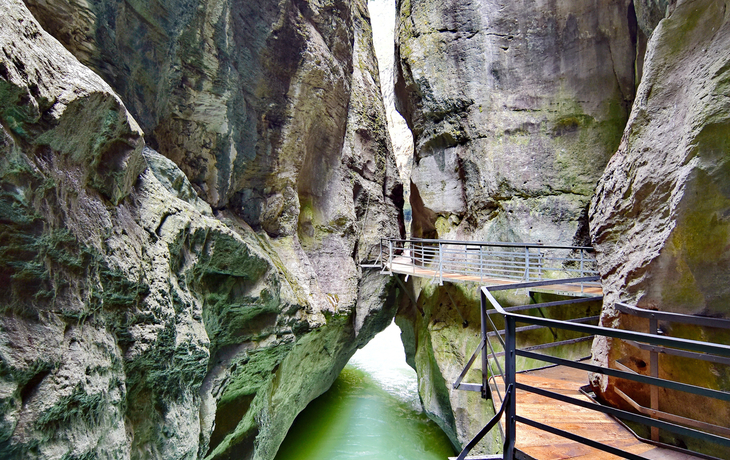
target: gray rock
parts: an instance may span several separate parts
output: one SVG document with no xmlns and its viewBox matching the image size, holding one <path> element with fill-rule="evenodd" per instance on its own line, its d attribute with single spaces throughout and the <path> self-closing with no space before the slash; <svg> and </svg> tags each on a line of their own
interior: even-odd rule
<svg viewBox="0 0 730 460">
<path fill-rule="evenodd" d="M 635 45 L 629 18 L 629 1 L 612 1 L 595 8 L 580 1 L 546 5 L 472 1 L 446 4 L 421 0 L 400 2 L 397 57 L 397 88 L 399 108 L 414 131 L 416 149 L 412 179 L 427 207 L 436 213 L 438 235 L 498 240 L 509 234 L 522 241 L 548 240 L 570 243 L 580 227 L 580 220 L 604 166 L 617 147 L 633 99 Z M 430 194 L 452 204 L 445 206 L 431 202 Z M 524 218 L 533 217 L 533 225 L 527 226 L 520 223 Z M 447 224 L 452 214 L 461 225 Z M 545 214 L 540 208 L 555 208 Z"/>
<path fill-rule="evenodd" d="M 401 189 L 388 140 L 364 1 L 352 5 L 286 4 L 282 10 L 249 5 L 200 4 L 151 5 L 72 2 L 28 2 L 67 46 L 109 80 L 141 119 L 146 135 L 165 153 L 183 151 L 182 170 L 144 146 L 142 131 L 110 86 L 45 33 L 21 1 L 7 0 L 0 12 L 0 121 L 0 293 L 0 449 L 7 458 L 272 458 L 297 413 L 330 385 L 352 354 L 392 319 L 396 293 L 387 278 L 361 270 L 358 263 L 372 253 L 382 235 L 399 235 Z M 291 74 L 261 77 L 261 68 L 251 70 L 273 88 L 258 87 L 262 94 L 236 80 L 233 87 L 283 118 L 261 118 L 267 123 L 265 144 L 287 153 L 258 156 L 258 166 L 241 156 L 215 156 L 234 141 L 254 152 L 258 140 L 246 137 L 244 122 L 220 108 L 248 110 L 242 94 L 226 93 L 209 65 L 230 66 L 230 60 L 199 61 L 201 45 L 226 42 L 228 34 L 248 34 L 230 48 L 242 63 L 253 46 L 262 67 Z M 245 26 L 245 20 L 260 16 L 283 19 L 273 30 Z M 253 177 L 257 185 L 245 185 L 232 171 Z M 241 210 L 256 202 L 261 212 L 252 216 Z M 170 79 L 185 83 L 169 92 Z M 201 190 L 215 211 L 198 197 Z M 336 30 L 322 29 L 332 19 Z M 235 201 L 249 193 L 253 201 Z M 240 187 L 231 191 L 231 176 Z"/>
<path fill-rule="evenodd" d="M 588 244 L 587 210 L 595 185 L 607 162 L 618 146 L 633 100 L 636 81 L 634 66 L 638 43 L 636 19 L 631 1 L 620 0 L 588 4 L 581 1 L 539 2 L 399 0 L 396 55 L 396 90 L 398 108 L 413 130 L 415 146 L 411 193 L 413 236 L 465 240 L 542 242 Z M 446 288 L 420 290 L 416 286 L 419 304 L 437 302 L 422 318 L 407 316 L 418 342 L 411 352 L 427 358 L 414 360 L 420 376 L 430 376 L 419 390 L 424 401 L 434 402 L 430 410 L 456 445 L 462 445 L 484 425 L 478 420 L 468 420 L 469 408 L 458 393 L 443 390 L 457 377 L 471 336 L 477 334 L 479 321 L 471 321 L 465 330 L 446 295 Z M 467 313 L 475 308 L 479 296 L 463 294 L 455 308 Z M 491 453 L 500 449 L 495 438 L 481 448 Z"/>
<path fill-rule="evenodd" d="M 609 326 L 645 330 L 647 321 L 619 314 L 613 305 L 619 300 L 651 309 L 715 317 L 728 317 L 730 261 L 727 250 L 729 239 L 727 216 L 730 212 L 730 196 L 727 189 L 730 139 L 729 68 L 730 26 L 725 14 L 727 3 L 713 1 L 677 2 L 676 9 L 653 30 L 646 58 L 645 73 L 620 146 L 599 183 L 591 208 L 591 230 L 602 276 L 605 296 L 602 324 Z M 711 365 L 661 356 L 660 374 L 714 388 L 730 388 L 727 375 Z M 702 419 L 712 423 L 726 424 L 730 409 L 726 404 L 712 403 L 712 409 L 689 394 L 662 393 L 662 410 Z M 595 345 L 595 359 L 604 365 L 614 366 L 614 361 L 623 358 L 627 363 L 648 362 L 648 355 L 630 347 L 601 339 Z M 662 323 L 667 335 L 694 337 L 727 344 L 727 332 Z M 624 403 L 613 392 L 614 384 L 636 400 L 647 397 L 646 389 L 611 380 L 596 381 L 605 399 L 620 405 Z M 713 454 L 726 459 L 727 451 L 717 451 Z"/>
</svg>

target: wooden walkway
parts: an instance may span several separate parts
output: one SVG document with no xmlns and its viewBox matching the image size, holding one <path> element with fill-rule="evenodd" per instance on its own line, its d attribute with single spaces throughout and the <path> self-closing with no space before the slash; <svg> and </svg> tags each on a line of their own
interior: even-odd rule
<svg viewBox="0 0 730 460">
<path fill-rule="evenodd" d="M 395 257 L 391 263 L 385 265 L 386 269 L 394 273 L 434 279 L 439 279 L 439 271 L 433 269 L 413 264 L 411 259 L 407 257 Z M 583 295 L 598 296 L 602 295 L 602 288 L 593 284 L 587 284 L 582 287 L 579 283 L 573 284 L 557 283 L 553 285 L 539 287 L 540 290 L 547 290 L 570 295 Z M 516 284 L 524 281 L 495 278 L 491 278 L 453 273 L 443 272 L 440 277 L 445 281 L 464 282 L 477 282 L 489 286 Z"/>
<path fill-rule="evenodd" d="M 516 402 L 518 414 L 527 418 L 639 455 L 648 459 L 677 460 L 700 460 L 695 457 L 641 442 L 636 437 L 613 418 L 605 414 L 565 403 L 524 391 L 518 389 Z M 523 424 L 518 423 L 516 429 L 516 449 L 536 460 L 575 459 L 580 460 L 609 460 L 621 458 Z M 517 374 L 518 382 L 587 401 L 591 400 L 579 391 L 588 381 L 587 372 L 559 366 L 546 369 Z M 504 395 L 504 387 L 499 389 Z"/>
</svg>

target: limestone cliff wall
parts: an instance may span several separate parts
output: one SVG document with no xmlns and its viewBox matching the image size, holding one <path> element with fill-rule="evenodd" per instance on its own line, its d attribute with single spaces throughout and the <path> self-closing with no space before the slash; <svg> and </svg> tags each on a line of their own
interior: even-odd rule
<svg viewBox="0 0 730 460">
<path fill-rule="evenodd" d="M 0 449 L 6 458 L 273 458 L 295 415 L 328 387 L 355 350 L 391 320 L 394 291 L 386 278 L 360 270 L 359 263 L 383 235 L 400 235 L 400 186 L 386 131 L 365 3 L 264 2 L 27 2 L 37 18 L 19 0 L 6 0 L 0 10 L 0 118 L 2 138 L 0 145 Z"/>
<path fill-rule="evenodd" d="M 645 61 L 644 75 L 620 146 L 599 183 L 591 209 L 591 230 L 601 269 L 605 299 L 602 320 L 603 325 L 649 331 L 648 320 L 622 315 L 615 309 L 615 301 L 623 301 L 651 309 L 712 317 L 728 318 L 730 261 L 728 254 L 730 199 L 728 190 L 730 157 L 730 62 L 727 51 L 730 47 L 730 15 L 727 1 L 674 1 L 660 12 L 668 16 L 651 24 L 653 30 Z M 726 365 L 661 356 L 659 376 L 713 388 L 730 389 L 730 374 Z M 689 395 L 660 391 L 660 409 L 726 426 L 730 416 L 730 407 Z M 648 372 L 649 355 L 629 346 L 602 340 L 595 345 L 595 358 L 605 365 L 614 366 L 617 359 L 641 373 Z M 727 343 L 728 332 L 710 328 L 703 329 L 662 322 L 660 327 L 666 335 Z M 643 405 L 649 405 L 647 388 L 606 380 L 599 383 L 603 397 L 619 405 L 626 405 L 613 391 L 614 385 Z M 727 459 L 726 448 L 711 453 Z"/>
<path fill-rule="evenodd" d="M 416 146 L 412 179 L 425 208 L 434 213 L 414 229 L 414 234 L 481 238 L 486 240 L 571 242 L 576 235 L 597 179 L 617 147 L 633 100 L 636 22 L 630 2 L 623 0 L 589 4 L 580 1 L 538 2 L 463 1 L 442 3 L 423 0 L 400 1 L 397 56 L 399 108 L 413 130 Z"/>
<path fill-rule="evenodd" d="M 400 0 L 396 55 L 398 106 L 414 133 L 415 148 L 410 188 L 414 236 L 465 240 L 546 242 L 588 244 L 587 210 L 596 183 L 619 143 L 634 97 L 637 78 L 636 57 L 641 35 L 632 2 L 624 0 L 595 2 L 573 1 L 558 2 L 470 0 L 443 2 L 427 0 Z M 466 420 L 463 392 L 445 390 L 458 375 L 461 366 L 473 349 L 472 337 L 478 333 L 479 320 L 468 320 L 475 314 L 479 298 L 474 289 L 464 287 L 457 296 L 450 288 L 414 287 L 419 304 L 432 306 L 419 312 L 411 306 L 400 311 L 400 321 L 411 323 L 414 355 L 432 357 L 415 363 L 420 375 L 429 375 L 431 383 L 421 389 L 423 398 L 432 404 L 429 409 L 451 435 L 454 444 L 461 444 L 482 427 L 479 420 Z M 499 450 L 496 439 L 483 449 Z"/>
</svg>

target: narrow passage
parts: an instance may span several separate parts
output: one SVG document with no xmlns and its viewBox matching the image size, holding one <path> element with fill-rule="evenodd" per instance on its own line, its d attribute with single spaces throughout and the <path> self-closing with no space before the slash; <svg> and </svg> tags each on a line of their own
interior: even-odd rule
<svg viewBox="0 0 730 460">
<path fill-rule="evenodd" d="M 346 460 L 350 459 L 375 460 L 443 460 L 455 454 L 449 440 L 436 424 L 425 416 L 418 398 L 416 374 L 406 363 L 399 328 L 392 324 L 353 357 L 329 391 L 314 401 L 299 415 L 281 447 L 275 460 Z"/>
</svg>

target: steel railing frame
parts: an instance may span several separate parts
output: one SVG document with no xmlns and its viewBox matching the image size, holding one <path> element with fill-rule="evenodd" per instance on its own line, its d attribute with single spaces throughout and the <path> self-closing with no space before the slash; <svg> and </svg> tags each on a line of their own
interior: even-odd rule
<svg viewBox="0 0 730 460">
<path fill-rule="evenodd" d="M 673 433 L 692 437 L 730 447 L 730 438 L 697 430 L 647 416 L 572 398 L 561 394 L 516 382 L 516 356 L 524 357 L 651 385 L 695 394 L 730 402 L 730 392 L 715 390 L 663 379 L 565 359 L 518 349 L 516 343 L 517 323 L 561 329 L 647 344 L 652 347 L 659 347 L 707 356 L 715 355 L 725 359 L 730 358 L 730 345 L 663 336 L 656 334 L 637 332 L 519 314 L 520 308 L 503 308 L 493 295 L 491 291 L 522 288 L 536 283 L 522 283 L 509 286 L 482 287 L 480 292 L 482 319 L 491 321 L 486 311 L 497 311 L 505 320 L 504 338 L 497 334 L 504 346 L 505 358 L 503 380 L 507 393 L 502 400 L 502 407 L 496 416 L 505 416 L 504 445 L 504 460 L 513 460 L 516 435 L 516 423 L 520 422 L 628 459 L 637 460 L 645 458 L 544 424 L 518 415 L 516 409 L 516 399 L 514 393 L 517 389 L 530 392 L 563 402 L 604 413 L 619 418 L 663 429 Z M 624 311 L 650 318 L 677 321 L 711 327 L 718 327 L 715 319 L 646 310 L 622 304 L 618 307 Z M 482 430 L 466 447 L 475 445 L 490 430 Z M 489 341 L 483 331 L 481 349 L 484 357 Z M 730 321 L 722 320 L 722 327 L 730 327 Z M 489 386 L 489 380 L 483 380 L 482 385 Z M 469 451 L 465 450 L 459 458 L 465 457 Z M 493 420 L 489 423 L 494 426 Z"/>
<path fill-rule="evenodd" d="M 592 254 L 594 248 L 582 246 L 550 245 L 535 243 L 518 243 L 459 241 L 455 240 L 383 238 L 380 243 L 380 252 L 378 257 L 382 274 L 393 274 L 397 265 L 397 273 L 416 275 L 419 271 L 427 268 L 431 269 L 431 277 L 441 285 L 446 277 L 463 276 L 475 277 L 480 281 L 499 279 L 507 281 L 539 281 L 551 278 L 579 278 L 597 275 L 596 261 Z"/>
</svg>

